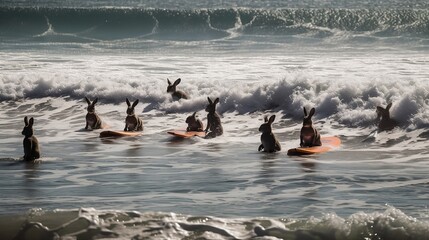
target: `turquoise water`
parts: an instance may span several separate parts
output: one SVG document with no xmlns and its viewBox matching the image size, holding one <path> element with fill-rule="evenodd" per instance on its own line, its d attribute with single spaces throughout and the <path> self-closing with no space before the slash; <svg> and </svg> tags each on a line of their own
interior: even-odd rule
<svg viewBox="0 0 429 240">
<path fill-rule="evenodd" d="M 427 27 L 428 13 L 423 1 L 413 8 L 406 8 L 407 2 L 376 2 L 364 4 L 356 2 L 328 2 L 334 9 L 326 9 L 324 3 L 295 2 L 245 1 L 236 3 L 208 2 L 207 9 L 200 9 L 203 2 L 167 2 L 160 3 L 128 1 L 120 3 L 65 1 L 63 7 L 52 1 L 5 2 L 0 9 L 0 169 L 0 239 L 53 239 L 58 236 L 68 239 L 243 239 L 428 239 L 428 153 L 427 147 L 429 119 L 428 100 Z M 135 111 L 143 118 L 145 128 L 142 136 L 116 139 L 100 139 L 100 130 L 84 131 L 86 108 L 85 96 L 100 99 L 95 109 L 109 129 L 123 129 L 126 112 L 125 98 L 141 100 Z M 323 136 L 339 136 L 342 141 L 341 147 L 325 154 L 302 157 L 287 156 L 287 149 L 298 146 L 304 107 L 315 107 L 314 125 Z M 206 125 L 207 96 L 221 99 L 218 108 L 225 134 L 210 140 L 198 138 L 182 140 L 172 138 L 166 131 L 186 128 L 185 118 L 195 112 Z M 35 117 L 34 129 L 41 145 L 42 159 L 35 163 L 23 163 L 22 131 L 24 116 Z M 272 127 L 283 149 L 275 155 L 257 152 L 260 140 L 258 129 L 266 115 L 277 115 Z M 376 133 L 376 106 L 385 106 L 392 101 L 391 116 L 399 124 L 393 131 Z M 182 81 L 178 88 L 192 96 L 189 100 L 176 101 L 166 92 L 167 78 L 174 80 L 180 77 Z"/>
</svg>

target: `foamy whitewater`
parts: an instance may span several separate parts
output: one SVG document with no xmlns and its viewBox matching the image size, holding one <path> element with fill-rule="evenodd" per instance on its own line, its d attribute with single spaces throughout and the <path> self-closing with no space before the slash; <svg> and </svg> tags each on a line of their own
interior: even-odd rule
<svg viewBox="0 0 429 240">
<path fill-rule="evenodd" d="M 429 97 L 429 6 L 427 1 L 295 1 L 195 1 L 91 1 L 5 0 L 0 3 L 0 239 L 307 239 L 312 240 L 375 239 L 380 240 L 429 239 Z M 126 108 L 125 98 L 141 100 L 135 109 L 144 122 L 143 135 L 138 137 L 99 138 L 101 130 L 85 131 L 86 97 L 99 100 L 95 109 L 110 130 L 123 130 Z M 316 107 L 313 123 L 323 136 L 338 136 L 342 142 L 340 148 L 323 154 L 300 157 L 287 156 L 287 150 L 298 146 L 304 108 Z M 221 98 L 218 108 L 225 134 L 214 139 L 174 139 L 166 131 L 186 128 L 185 118 L 195 112 L 205 125 L 207 98 Z M 23 163 L 23 116 L 34 117 L 35 136 L 39 139 L 42 157 L 34 163 Z M 280 141 L 282 151 L 272 154 L 257 152 L 261 133 L 257 131 L 265 116 L 276 114 L 273 131 Z M 385 106 L 392 101 L 391 116 L 399 124 L 393 131 L 376 133 L 376 106 Z M 191 95 L 189 100 L 174 100 L 167 91 L 167 80 L 183 79 L 177 88 Z"/>
</svg>

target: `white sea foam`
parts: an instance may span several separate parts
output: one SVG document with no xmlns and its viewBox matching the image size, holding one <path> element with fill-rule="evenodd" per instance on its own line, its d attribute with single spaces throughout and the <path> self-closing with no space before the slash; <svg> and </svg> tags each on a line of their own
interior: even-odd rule
<svg viewBox="0 0 429 240">
<path fill-rule="evenodd" d="M 248 239 L 257 237 L 265 239 L 342 239 L 369 239 L 373 238 L 382 239 L 425 239 L 428 233 L 428 222 L 418 220 L 407 215 L 393 207 L 387 207 L 385 211 L 368 213 L 360 212 L 345 218 L 340 217 L 335 214 L 327 214 L 320 218 L 297 219 L 289 218 L 223 218 L 208 216 L 193 216 L 171 213 L 151 212 L 141 213 L 134 211 L 127 212 L 115 211 L 101 211 L 94 209 L 81 209 L 73 211 L 57 210 L 50 212 L 46 212 L 41 209 L 33 209 L 25 218 L 28 222 L 24 224 L 22 219 L 9 222 L 0 219 L 0 226 L 8 225 L 8 231 L 3 231 L 0 236 L 8 238 L 18 236 L 24 239 L 30 234 L 33 240 L 44 239 L 49 236 L 59 236 L 63 238 L 98 238 L 103 237 L 119 239 L 150 239 L 154 238 L 171 239 L 193 238 L 216 239 Z M 17 224 L 23 223 L 22 228 L 18 231 Z"/>
<path fill-rule="evenodd" d="M 426 67 L 415 60 L 414 65 L 408 65 L 410 71 L 415 71 L 412 76 L 393 73 L 394 65 L 390 66 L 390 59 L 386 58 L 377 71 L 364 71 L 378 60 L 360 65 L 359 59 L 352 61 L 348 59 L 337 64 L 359 64 L 350 72 L 344 72 L 338 77 L 335 69 L 330 69 L 322 63 L 315 69 L 284 71 L 285 66 L 295 64 L 300 61 L 311 61 L 313 59 L 288 59 L 292 62 L 276 57 L 260 58 L 221 58 L 209 59 L 197 58 L 183 66 L 183 59 L 173 57 L 158 59 L 154 62 L 146 59 L 128 56 L 125 65 L 123 55 L 112 60 L 99 57 L 89 58 L 85 55 L 77 62 L 66 57 L 55 56 L 51 59 L 36 58 L 22 71 L 15 70 L 21 60 L 19 58 L 11 62 L 4 61 L 5 69 L 0 79 L 0 100 L 14 100 L 26 98 L 63 97 L 79 100 L 87 96 L 93 98 L 98 97 L 101 104 L 111 103 L 122 104 L 125 98 L 140 99 L 144 107 L 143 112 L 157 111 L 165 113 L 202 111 L 207 103 L 207 97 L 220 98 L 220 103 L 218 109 L 219 113 L 234 112 L 241 114 L 269 111 L 280 112 L 287 117 L 298 119 L 302 117 L 302 107 L 316 107 L 315 120 L 332 119 L 339 124 L 349 127 L 368 126 L 374 124 L 376 105 L 385 106 L 392 101 L 391 116 L 398 121 L 401 127 L 407 129 L 417 129 L 429 126 L 428 100 L 429 88 L 423 72 Z M 166 92 L 166 77 L 182 77 L 184 81 L 177 87 L 191 94 L 191 100 L 174 101 Z M 279 68 L 272 71 L 264 69 L 264 64 L 271 67 L 278 64 Z M 306 62 L 301 67 L 306 68 Z"/>
</svg>

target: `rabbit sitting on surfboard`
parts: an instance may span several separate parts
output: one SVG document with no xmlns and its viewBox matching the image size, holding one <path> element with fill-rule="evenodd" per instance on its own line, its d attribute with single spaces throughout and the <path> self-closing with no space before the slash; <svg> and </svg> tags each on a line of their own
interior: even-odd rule
<svg viewBox="0 0 429 240">
<path fill-rule="evenodd" d="M 301 128 L 300 137 L 300 146 L 303 147 L 307 147 L 320 146 L 322 145 L 319 132 L 313 127 L 312 123 L 312 119 L 311 119 L 315 112 L 315 108 L 311 109 L 309 114 L 307 114 L 307 110 L 304 106 L 304 112 L 303 127 Z"/>
<path fill-rule="evenodd" d="M 196 117 L 196 113 L 198 112 L 194 112 L 193 114 L 187 117 L 185 122 L 188 124 L 186 131 L 193 131 L 200 132 L 204 131 L 204 129 L 202 121 Z"/>
<path fill-rule="evenodd" d="M 97 129 L 101 129 L 103 126 L 103 124 L 100 117 L 99 116 L 95 111 L 95 105 L 98 101 L 98 98 L 96 98 L 92 103 L 86 96 L 85 99 L 88 105 L 87 110 L 86 119 L 86 123 L 85 130 L 92 129 L 90 130 Z"/>
<path fill-rule="evenodd" d="M 176 90 L 177 85 L 181 82 L 181 78 L 179 78 L 172 84 L 168 78 L 167 79 L 168 84 L 167 88 L 167 92 L 170 93 L 171 93 L 172 97 L 179 100 L 180 99 L 189 99 L 189 97 L 185 92 L 178 90 Z"/>
<path fill-rule="evenodd" d="M 380 107 L 382 106 L 377 106 L 377 111 L 376 109 L 377 114 L 378 126 L 378 131 L 388 131 L 393 129 L 397 124 L 395 120 L 390 118 L 390 112 L 389 112 L 392 105 L 392 103 L 390 103 L 385 107 L 387 108 Z"/>
<path fill-rule="evenodd" d="M 281 147 L 279 142 L 276 137 L 272 131 L 272 126 L 271 126 L 275 119 L 275 115 L 273 115 L 268 119 L 267 115 L 266 117 L 265 115 L 264 122 L 260 127 L 258 131 L 262 132 L 261 139 L 261 144 L 258 149 L 258 151 L 261 151 L 262 149 L 266 152 L 272 152 L 281 151 Z"/>
<path fill-rule="evenodd" d="M 216 112 L 216 104 L 219 103 L 219 98 L 216 98 L 214 102 L 208 97 L 208 101 L 209 103 L 204 111 L 208 112 L 207 119 L 207 125 L 205 131 L 207 133 L 206 138 L 213 138 L 219 136 L 223 134 L 223 128 L 221 124 L 221 120 L 219 115 Z"/>
<path fill-rule="evenodd" d="M 132 105 L 131 104 L 127 97 L 126 99 L 126 102 L 128 107 L 126 113 L 127 111 L 127 116 L 125 120 L 125 126 L 124 131 L 143 131 L 143 123 L 142 119 L 137 116 L 134 109 L 135 107 L 139 102 L 139 100 L 138 99 L 134 101 Z"/>
<path fill-rule="evenodd" d="M 24 135 L 25 136 L 23 140 L 24 156 L 24 161 L 33 161 L 36 159 L 40 158 L 40 151 L 38 139 L 32 134 L 34 133 L 33 128 L 34 120 L 32 116 L 28 121 L 27 115 L 24 119 L 24 121 L 25 125 L 22 131 L 22 135 Z"/>
</svg>

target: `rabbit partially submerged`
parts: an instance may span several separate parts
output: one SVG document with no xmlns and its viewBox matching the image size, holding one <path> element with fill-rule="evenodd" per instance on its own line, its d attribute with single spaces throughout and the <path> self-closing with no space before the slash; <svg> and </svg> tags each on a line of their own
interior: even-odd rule
<svg viewBox="0 0 429 240">
<path fill-rule="evenodd" d="M 315 108 L 311 109 L 309 114 L 307 114 L 307 110 L 304 106 L 304 112 L 303 127 L 301 128 L 300 137 L 300 146 L 303 147 L 321 146 L 322 145 L 319 132 L 313 127 L 312 123 L 312 119 L 311 119 L 315 112 Z"/>
<path fill-rule="evenodd" d="M 378 131 L 388 131 L 393 129 L 397 124 L 395 120 L 390 118 L 390 109 L 392 105 L 392 103 L 390 103 L 385 107 L 387 108 L 380 107 L 382 106 L 377 106 L 377 111 L 376 109 L 377 114 L 378 126 Z"/>
<path fill-rule="evenodd" d="M 189 97 L 185 92 L 178 90 L 176 90 L 177 85 L 181 82 L 181 79 L 179 78 L 172 84 L 168 78 L 167 79 L 168 84 L 167 88 L 167 92 L 172 94 L 173 98 L 178 99 L 189 99 Z"/>
<path fill-rule="evenodd" d="M 260 127 L 258 131 L 262 132 L 261 139 L 261 143 L 263 143 L 259 146 L 258 151 L 264 150 L 264 152 L 272 152 L 281 151 L 281 147 L 279 142 L 278 140 L 272 131 L 272 126 L 271 126 L 275 119 L 275 115 L 273 115 L 268 119 L 265 115 L 264 122 Z"/>
<path fill-rule="evenodd" d="M 187 117 L 185 122 L 188 124 L 187 131 L 196 131 L 200 132 L 204 131 L 203 125 L 202 121 L 197 118 L 196 116 L 196 112 L 193 113 L 193 114 Z"/>
<path fill-rule="evenodd" d="M 22 135 L 24 135 L 25 136 L 23 140 L 24 156 L 24 161 L 33 161 L 36 159 L 40 158 L 40 151 L 38 139 L 34 136 L 33 128 L 34 120 L 32 116 L 28 121 L 27 115 L 26 117 L 25 115 L 24 121 L 25 125 L 22 131 Z"/>
<path fill-rule="evenodd" d="M 95 113 L 95 105 L 98 101 L 98 98 L 96 98 L 92 103 L 86 96 L 85 99 L 88 104 L 86 118 L 86 124 L 85 128 L 86 130 L 91 129 L 101 129 L 103 124 L 100 117 L 99 117 L 97 113 Z"/>
<path fill-rule="evenodd" d="M 206 138 L 213 138 L 219 136 L 223 134 L 223 128 L 221 124 L 221 120 L 219 116 L 216 112 L 216 104 L 219 103 L 219 98 L 216 98 L 214 102 L 208 97 L 208 101 L 209 103 L 204 111 L 208 112 L 207 117 L 207 125 L 205 131 L 207 133 Z"/>
<path fill-rule="evenodd" d="M 126 102 L 128 107 L 126 111 L 127 112 L 127 116 L 125 120 L 125 126 L 124 131 L 143 131 L 143 123 L 142 119 L 137 116 L 134 109 L 135 107 L 139 102 L 139 100 L 138 99 L 134 101 L 132 105 L 131 104 L 127 97 L 126 99 Z"/>
</svg>

